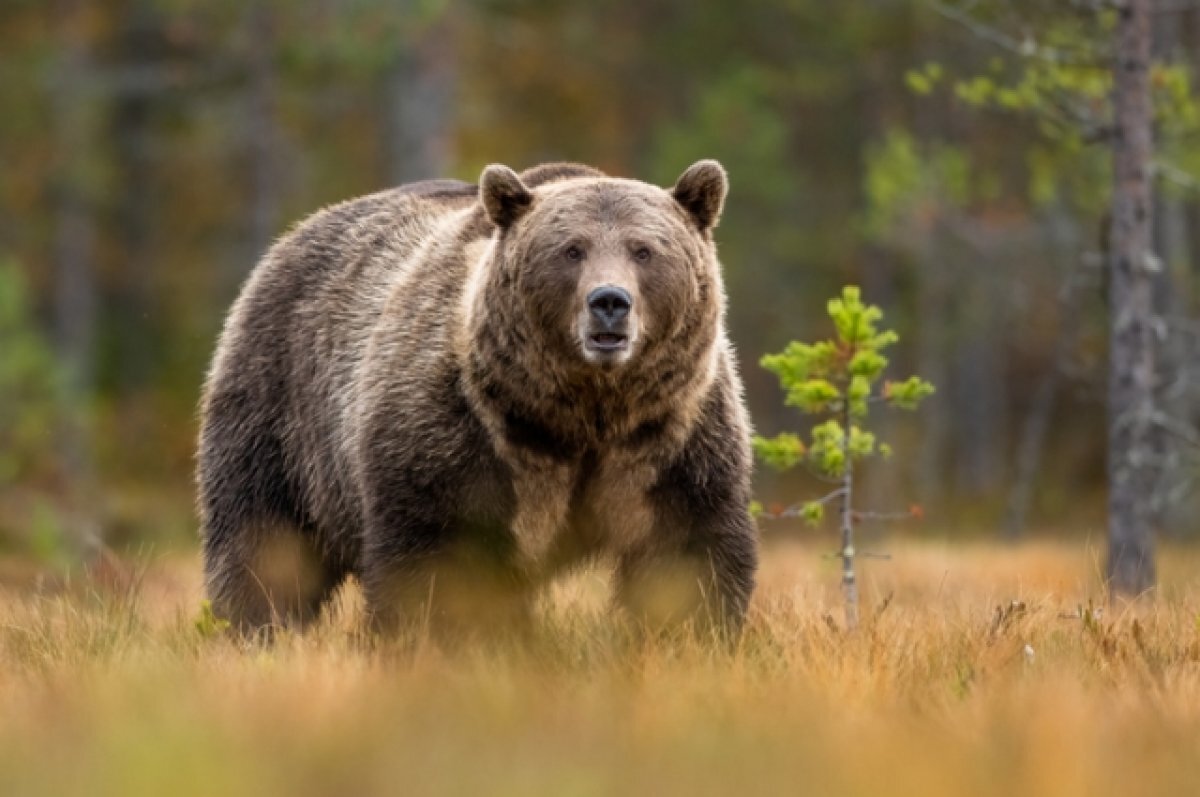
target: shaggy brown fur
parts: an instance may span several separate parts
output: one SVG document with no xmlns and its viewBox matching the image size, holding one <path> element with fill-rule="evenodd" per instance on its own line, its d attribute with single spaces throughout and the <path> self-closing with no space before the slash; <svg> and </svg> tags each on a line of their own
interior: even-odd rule
<svg viewBox="0 0 1200 797">
<path fill-rule="evenodd" d="M 349 573 L 360 577 L 374 621 L 386 627 L 413 618 L 500 625 L 522 622 L 533 588 L 563 569 L 595 555 L 614 558 L 618 602 L 654 625 L 693 616 L 735 631 L 744 616 L 756 568 L 756 533 L 748 515 L 750 458 L 741 389 L 723 327 L 724 296 L 711 233 L 726 194 L 726 174 L 714 161 L 691 166 L 670 191 L 571 164 L 543 165 L 519 175 L 501 166 L 485 169 L 480 188 L 448 179 L 419 183 L 347 202 L 316 214 L 278 242 L 255 270 L 230 314 L 205 387 L 198 473 L 207 583 L 215 610 L 244 630 L 308 621 Z"/>
</svg>

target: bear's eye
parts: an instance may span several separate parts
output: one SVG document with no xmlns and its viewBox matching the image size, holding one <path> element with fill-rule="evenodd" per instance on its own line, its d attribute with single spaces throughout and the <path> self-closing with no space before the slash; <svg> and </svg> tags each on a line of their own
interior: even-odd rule
<svg viewBox="0 0 1200 797">
<path fill-rule="evenodd" d="M 652 254 L 649 248 L 644 246 L 641 246 L 634 249 L 633 256 L 636 261 L 640 263 L 646 263 L 651 260 Z"/>
<path fill-rule="evenodd" d="M 564 251 L 564 255 L 567 260 L 574 262 L 579 262 L 583 260 L 584 254 L 582 248 L 576 245 L 570 245 Z"/>
</svg>

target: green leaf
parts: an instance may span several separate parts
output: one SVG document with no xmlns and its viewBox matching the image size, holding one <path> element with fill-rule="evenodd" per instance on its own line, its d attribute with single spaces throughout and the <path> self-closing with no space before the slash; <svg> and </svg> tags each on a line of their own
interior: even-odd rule
<svg viewBox="0 0 1200 797">
<path fill-rule="evenodd" d="M 905 82 L 909 89 L 915 94 L 923 96 L 931 93 L 933 89 L 933 82 L 923 73 L 913 70 L 909 70 L 905 75 Z"/>
<path fill-rule="evenodd" d="M 814 526 L 819 524 L 824 517 L 824 508 L 823 504 L 817 501 L 811 501 L 804 504 L 801 509 L 801 516 L 809 524 Z"/>
<path fill-rule="evenodd" d="M 884 394 L 888 401 L 894 406 L 904 409 L 916 409 L 921 401 L 935 392 L 935 387 L 931 383 L 914 376 L 902 382 L 897 383 L 893 382 L 886 383 Z"/>
<path fill-rule="evenodd" d="M 205 639 L 212 638 L 221 634 L 230 627 L 230 621 L 215 616 L 210 599 L 201 600 L 199 611 L 193 623 L 198 634 Z"/>
<path fill-rule="evenodd" d="M 853 459 L 862 459 L 871 456 L 875 451 L 876 438 L 874 434 L 863 430 L 856 426 L 852 426 L 847 448 L 848 452 Z"/>
<path fill-rule="evenodd" d="M 823 379 L 811 379 L 794 385 L 788 392 L 785 403 L 798 408 L 807 413 L 819 413 L 825 411 L 842 398 L 841 392 L 831 383 Z"/>
<path fill-rule="evenodd" d="M 848 369 L 849 373 L 855 377 L 865 378 L 868 382 L 875 381 L 887 365 L 889 361 L 875 350 L 881 346 L 872 341 L 872 345 L 855 353 L 849 362 Z"/>
<path fill-rule="evenodd" d="M 781 354 L 765 355 L 760 361 L 761 365 L 778 376 L 782 387 L 786 390 L 795 384 L 813 378 L 825 378 L 831 373 L 835 366 L 837 358 L 836 348 L 832 342 L 825 341 L 810 345 L 796 342 L 790 343 Z"/>
<path fill-rule="evenodd" d="M 958 98 L 971 105 L 978 106 L 985 105 L 992 97 L 996 88 L 994 81 L 984 76 L 977 76 L 967 81 L 959 81 L 955 86 L 955 93 Z"/>
<path fill-rule="evenodd" d="M 846 392 L 850 413 L 853 417 L 861 418 L 866 416 L 868 408 L 868 400 L 871 390 L 870 380 L 864 376 L 854 375 L 851 380 Z"/>
<path fill-rule="evenodd" d="M 814 467 L 828 476 L 839 478 L 843 476 L 846 465 L 846 456 L 843 447 L 845 432 L 840 422 L 833 418 L 812 428 L 812 440 L 808 455 Z"/>
<path fill-rule="evenodd" d="M 910 90 L 919 95 L 927 95 L 931 93 L 934 87 L 944 76 L 944 69 L 941 63 L 930 61 L 918 69 L 911 69 L 906 72 L 905 80 Z"/>
<path fill-rule="evenodd" d="M 804 459 L 806 451 L 805 446 L 797 435 L 789 433 L 782 433 L 774 438 L 754 437 L 752 443 L 756 456 L 771 467 L 780 470 L 788 470 Z"/>
</svg>

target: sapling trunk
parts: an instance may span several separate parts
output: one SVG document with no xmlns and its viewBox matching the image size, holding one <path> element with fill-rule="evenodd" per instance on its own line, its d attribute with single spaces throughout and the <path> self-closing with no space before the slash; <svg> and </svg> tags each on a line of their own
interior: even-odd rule
<svg viewBox="0 0 1200 797">
<path fill-rule="evenodd" d="M 848 401 L 843 403 L 843 415 L 844 433 L 842 441 L 842 448 L 844 459 L 840 513 L 841 529 L 842 582 L 845 607 L 845 620 L 847 629 L 855 629 L 858 624 L 858 592 L 854 562 L 855 552 L 853 542 L 853 517 L 852 502 L 853 472 L 850 448 L 851 425 L 852 420 Z"/>
</svg>

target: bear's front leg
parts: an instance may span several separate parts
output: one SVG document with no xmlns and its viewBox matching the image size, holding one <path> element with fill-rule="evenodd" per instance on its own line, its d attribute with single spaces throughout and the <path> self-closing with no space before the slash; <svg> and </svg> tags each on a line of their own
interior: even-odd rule
<svg viewBox="0 0 1200 797">
<path fill-rule="evenodd" d="M 456 390 L 457 381 L 446 378 L 435 380 L 440 392 L 419 396 L 383 397 L 375 400 L 376 411 L 364 419 L 359 475 L 363 509 L 363 542 L 358 570 L 372 627 L 386 633 L 427 630 L 447 641 L 464 636 L 523 636 L 529 623 L 532 588 L 525 573 L 515 565 L 517 551 L 511 528 L 515 501 L 505 468 L 496 460 L 485 432 Z M 419 412 L 400 408 L 418 406 Z"/>
<path fill-rule="evenodd" d="M 429 633 L 444 643 L 475 637 L 495 639 L 526 636 L 531 622 L 532 590 L 527 578 L 511 564 L 512 552 L 507 530 L 494 523 L 453 516 L 439 520 L 412 513 L 404 519 L 391 512 L 387 523 L 377 522 L 368 527 L 360 570 L 370 624 L 377 631 L 390 636 L 406 633 Z"/>
<path fill-rule="evenodd" d="M 739 637 L 753 591 L 758 563 L 758 532 L 749 512 L 751 460 L 748 432 L 735 395 L 727 384 L 716 386 L 703 403 L 690 437 L 670 464 L 662 470 L 645 497 L 653 513 L 653 529 L 639 545 L 625 553 L 617 566 L 617 601 L 651 628 L 691 623 L 702 635 L 713 631 L 730 643 Z"/>
<path fill-rule="evenodd" d="M 624 554 L 619 561 L 616 574 L 616 601 L 646 630 L 652 632 L 689 630 L 701 639 L 714 636 L 727 643 L 736 642 L 740 634 L 754 587 L 757 562 L 755 530 L 750 518 L 731 511 L 722 515 L 685 520 L 670 533 L 660 526 L 654 539 Z"/>
</svg>

